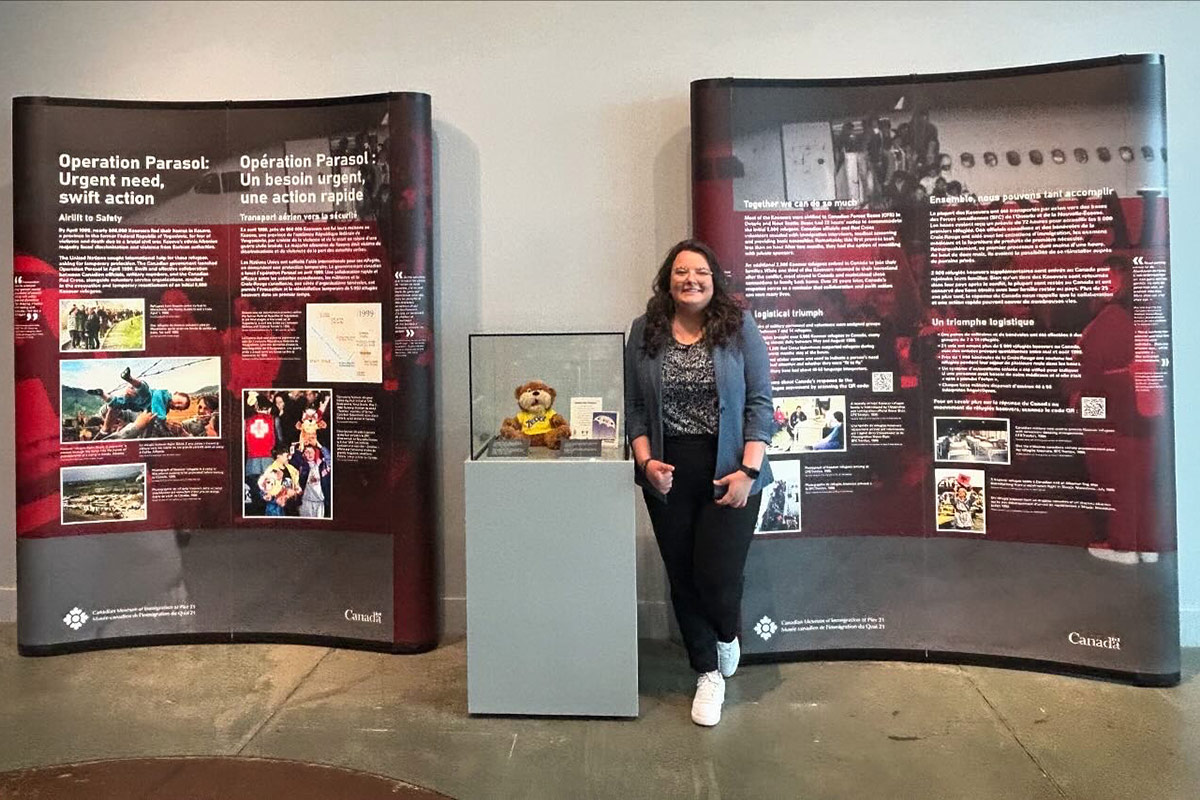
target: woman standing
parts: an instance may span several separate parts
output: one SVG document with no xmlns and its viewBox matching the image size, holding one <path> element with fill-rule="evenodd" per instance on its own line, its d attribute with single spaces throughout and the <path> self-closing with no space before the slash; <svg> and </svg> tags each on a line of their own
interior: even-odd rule
<svg viewBox="0 0 1200 800">
<path fill-rule="evenodd" d="M 733 675 L 740 657 L 738 633 L 744 564 L 753 534 L 763 487 L 773 481 L 765 454 L 774 426 L 767 348 L 753 320 L 729 294 L 726 279 L 711 248 L 696 240 L 685 240 L 671 249 L 654 279 L 646 313 L 633 322 L 625 353 L 627 430 L 645 500 L 670 583 L 672 601 L 691 665 L 699 674 L 691 719 L 707 727 L 719 723 L 724 696 L 724 679 Z"/>
</svg>

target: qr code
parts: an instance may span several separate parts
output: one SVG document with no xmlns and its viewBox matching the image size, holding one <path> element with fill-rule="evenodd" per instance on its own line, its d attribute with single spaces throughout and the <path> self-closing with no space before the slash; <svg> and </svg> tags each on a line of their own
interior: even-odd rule
<svg viewBox="0 0 1200 800">
<path fill-rule="evenodd" d="M 893 376 L 893 372 L 872 372 L 872 391 L 878 393 L 887 392 L 889 393 L 894 391 Z"/>
<path fill-rule="evenodd" d="M 1100 397 L 1081 397 L 1081 418 L 1086 419 L 1106 419 L 1106 398 Z"/>
</svg>

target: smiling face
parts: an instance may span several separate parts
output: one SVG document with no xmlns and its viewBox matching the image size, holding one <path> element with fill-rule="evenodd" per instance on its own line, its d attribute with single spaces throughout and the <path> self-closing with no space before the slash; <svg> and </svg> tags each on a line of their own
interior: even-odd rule
<svg viewBox="0 0 1200 800">
<path fill-rule="evenodd" d="M 704 310 L 713 297 L 713 277 L 712 270 L 706 257 L 699 252 L 683 250 L 674 258 L 670 274 L 669 292 L 678 310 L 684 310 L 696 313 Z"/>
</svg>

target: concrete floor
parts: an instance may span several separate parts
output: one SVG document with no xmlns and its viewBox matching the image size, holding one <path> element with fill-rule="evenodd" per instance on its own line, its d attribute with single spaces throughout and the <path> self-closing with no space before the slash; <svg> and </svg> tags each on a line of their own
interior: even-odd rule
<svg viewBox="0 0 1200 800">
<path fill-rule="evenodd" d="M 748 666 L 729 682 L 724 720 L 714 730 L 695 727 L 688 718 L 692 681 L 681 651 L 668 642 L 641 643 L 641 717 L 635 720 L 472 718 L 466 714 L 465 643 L 458 641 L 421 656 L 395 656 L 300 646 L 210 645 L 116 650 L 37 659 L 18 657 L 13 624 L 0 629 L 0 770 L 98 759 L 175 755 L 239 755 L 283 758 L 341 766 L 399 778 L 459 798 L 861 798 L 1156 798 L 1196 798 L 1200 791 L 1200 650 L 1185 651 L 1183 684 L 1167 690 L 1000 669 L 876 662 L 828 662 Z"/>
</svg>

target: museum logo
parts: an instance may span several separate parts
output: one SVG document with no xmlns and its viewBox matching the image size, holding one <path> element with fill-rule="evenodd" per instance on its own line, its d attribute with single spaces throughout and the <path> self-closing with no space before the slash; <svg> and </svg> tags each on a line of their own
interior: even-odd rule
<svg viewBox="0 0 1200 800">
<path fill-rule="evenodd" d="M 778 630 L 778 626 L 771 618 L 764 616 L 754 625 L 754 630 L 764 641 L 768 641 Z"/>
<path fill-rule="evenodd" d="M 1121 650 L 1121 642 L 1120 637 L 1110 636 L 1103 638 L 1088 636 L 1072 631 L 1067 637 L 1069 642 L 1075 645 L 1114 650 Z"/>
<path fill-rule="evenodd" d="M 376 624 L 383 624 L 383 619 L 382 612 L 376 611 L 367 613 L 361 612 L 349 608 L 344 611 L 344 617 L 347 621 Z"/>
<path fill-rule="evenodd" d="M 90 618 L 88 614 L 78 607 L 73 607 L 63 618 L 63 623 L 73 630 L 78 631 L 82 626 L 88 622 Z"/>
</svg>

